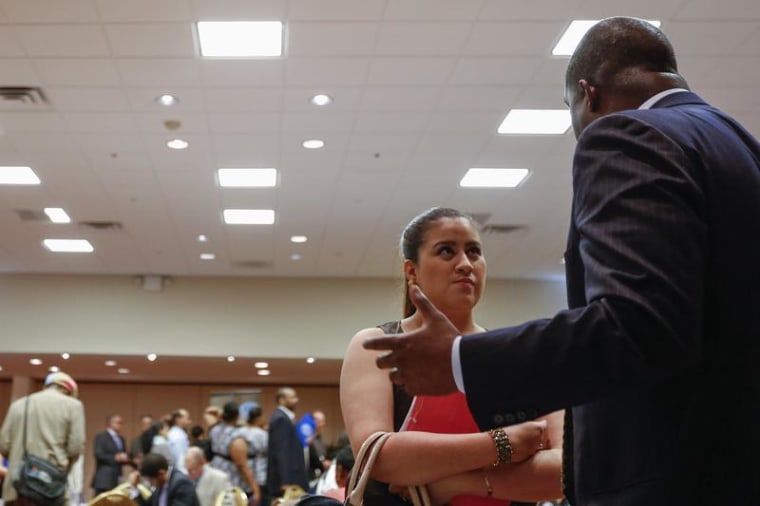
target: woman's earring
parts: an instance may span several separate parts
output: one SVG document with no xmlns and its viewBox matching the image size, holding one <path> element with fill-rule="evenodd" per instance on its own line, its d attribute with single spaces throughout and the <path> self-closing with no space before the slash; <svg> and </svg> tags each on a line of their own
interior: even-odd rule
<svg viewBox="0 0 760 506">
<path fill-rule="evenodd" d="M 409 278 L 407 282 L 409 287 L 410 287 L 417 284 L 416 282 L 416 278 Z"/>
</svg>

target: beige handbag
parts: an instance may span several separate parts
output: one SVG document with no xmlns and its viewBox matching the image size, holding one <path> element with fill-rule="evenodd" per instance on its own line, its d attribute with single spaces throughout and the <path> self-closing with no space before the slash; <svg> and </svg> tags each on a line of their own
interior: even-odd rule
<svg viewBox="0 0 760 506">
<path fill-rule="evenodd" d="M 345 506 L 362 506 L 364 501 L 364 495 L 367 484 L 370 478 L 371 470 L 378 456 L 383 445 L 392 434 L 387 432 L 375 432 L 365 440 L 355 458 L 355 464 L 353 468 L 347 488 Z M 431 506 L 429 495 L 425 486 L 408 486 L 411 504 L 415 506 Z"/>
</svg>

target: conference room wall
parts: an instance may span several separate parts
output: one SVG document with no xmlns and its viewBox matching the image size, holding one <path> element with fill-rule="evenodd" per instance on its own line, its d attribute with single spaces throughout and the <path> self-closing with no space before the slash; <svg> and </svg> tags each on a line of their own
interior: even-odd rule
<svg viewBox="0 0 760 506">
<path fill-rule="evenodd" d="M 400 280 L 339 278 L 223 278 L 181 277 L 167 280 L 161 291 L 145 291 L 136 276 L 1 275 L 0 280 L 0 321 L 4 322 L 0 352 L 61 352 L 99 354 L 142 354 L 150 350 L 161 355 L 219 356 L 229 355 L 292 358 L 311 356 L 319 358 L 342 358 L 349 339 L 358 329 L 400 317 L 403 286 Z M 519 323 L 532 318 L 548 316 L 565 307 L 565 289 L 562 281 L 489 280 L 484 297 L 476 311 L 478 322 L 490 328 Z"/>
</svg>

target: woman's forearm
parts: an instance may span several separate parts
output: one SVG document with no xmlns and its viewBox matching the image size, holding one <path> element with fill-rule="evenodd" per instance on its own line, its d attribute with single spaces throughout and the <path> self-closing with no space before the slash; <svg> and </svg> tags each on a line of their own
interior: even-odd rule
<svg viewBox="0 0 760 506">
<path fill-rule="evenodd" d="M 435 504 L 445 504 L 455 495 L 467 495 L 486 496 L 489 481 L 495 498 L 517 501 L 532 502 L 562 498 L 561 479 L 561 470 L 562 452 L 558 449 L 539 451 L 525 462 L 501 466 L 497 468 L 488 467 L 483 470 L 471 471 L 452 476 L 429 484 L 428 489 Z"/>
</svg>

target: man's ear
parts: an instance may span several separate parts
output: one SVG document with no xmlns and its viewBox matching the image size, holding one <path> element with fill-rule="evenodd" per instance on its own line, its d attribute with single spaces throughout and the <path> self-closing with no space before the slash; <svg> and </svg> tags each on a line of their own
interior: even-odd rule
<svg viewBox="0 0 760 506">
<path fill-rule="evenodd" d="M 578 84 L 583 93 L 585 101 L 587 105 L 589 112 L 594 113 L 598 113 L 600 106 L 600 99 L 599 90 L 597 86 L 590 84 L 586 79 L 581 79 Z"/>
</svg>

